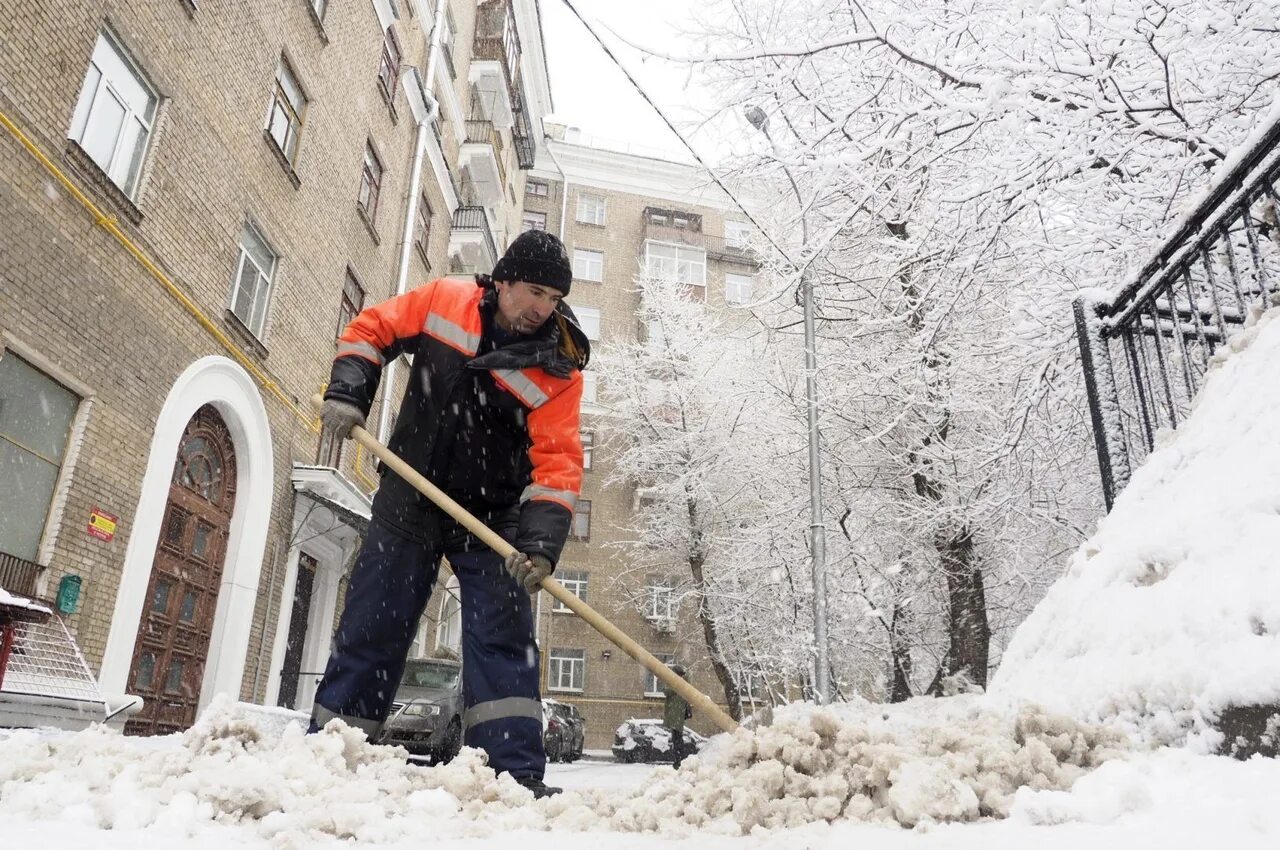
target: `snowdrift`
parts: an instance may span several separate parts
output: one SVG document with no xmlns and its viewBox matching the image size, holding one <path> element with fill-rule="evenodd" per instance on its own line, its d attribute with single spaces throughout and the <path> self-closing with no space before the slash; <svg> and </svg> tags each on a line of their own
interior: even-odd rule
<svg viewBox="0 0 1280 850">
<path fill-rule="evenodd" d="M 993 696 L 1033 702 L 1083 721 L 1112 721 L 1153 744 L 1190 742 L 1215 748 L 1222 737 L 1210 728 L 1227 708 L 1280 703 L 1280 432 L 1280 310 L 1272 309 L 1253 321 L 1215 356 L 1189 418 L 1175 432 L 1162 434 L 1156 450 L 1138 470 L 1092 538 L 1075 553 L 1067 571 L 1015 633 L 990 688 Z"/>
</svg>

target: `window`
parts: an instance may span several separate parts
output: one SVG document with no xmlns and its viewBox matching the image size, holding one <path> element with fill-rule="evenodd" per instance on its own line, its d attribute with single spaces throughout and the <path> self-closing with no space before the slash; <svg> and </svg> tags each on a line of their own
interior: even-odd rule
<svg viewBox="0 0 1280 850">
<path fill-rule="evenodd" d="M 729 304 L 744 304 L 750 302 L 753 280 L 751 276 L 731 273 L 727 273 L 725 277 L 725 301 Z"/>
<path fill-rule="evenodd" d="M 429 251 L 429 244 L 433 214 L 431 207 L 425 195 L 419 199 L 417 214 L 417 222 L 415 234 L 415 245 L 424 263 L 430 268 Z"/>
<path fill-rule="evenodd" d="M 268 131 L 282 153 L 290 163 L 294 163 L 297 150 L 298 141 L 303 125 L 303 118 L 307 101 L 297 80 L 286 60 L 282 57 L 278 64 L 272 103 L 268 126 Z"/>
<path fill-rule="evenodd" d="M 706 262 L 705 251 L 701 248 L 697 248 L 666 243 L 645 241 L 645 263 L 646 273 L 651 277 L 663 280 L 675 281 L 693 286 L 705 286 Z"/>
<path fill-rule="evenodd" d="M 583 394 L 582 399 L 583 403 L 596 403 L 597 399 L 597 380 L 598 376 L 592 372 L 582 372 L 583 382 Z"/>
<path fill-rule="evenodd" d="M 246 221 L 240 239 L 237 266 L 231 297 L 231 310 L 256 337 L 261 338 L 265 329 L 266 314 L 278 258 L 255 227 Z"/>
<path fill-rule="evenodd" d="M 395 95 L 401 61 L 401 52 L 392 30 L 388 29 L 384 34 L 382 53 L 378 73 L 378 84 L 384 97 L 389 104 L 393 104 Z"/>
<path fill-rule="evenodd" d="M 73 116 L 68 134 L 127 196 L 133 197 L 151 132 L 158 99 L 151 87 L 109 35 L 104 32 L 99 34 Z"/>
<path fill-rule="evenodd" d="M 546 214 L 541 212 L 525 211 L 522 217 L 522 232 L 526 231 L 535 230 L 546 231 Z"/>
<path fill-rule="evenodd" d="M 588 471 L 592 469 L 594 442 L 594 432 L 585 431 L 580 433 L 580 437 L 583 450 L 583 465 L 584 471 Z"/>
<path fill-rule="evenodd" d="M 580 326 L 588 339 L 594 342 L 600 340 L 601 312 L 598 308 L 579 307 L 573 310 Z"/>
<path fill-rule="evenodd" d="M 749 247 L 752 233 L 750 225 L 744 222 L 732 221 L 725 221 L 725 242 L 728 247 L 742 249 Z"/>
<path fill-rule="evenodd" d="M 358 204 L 371 224 L 376 221 L 377 204 L 383 175 L 383 166 L 377 155 L 370 144 L 366 142 L 366 147 L 358 200 Z"/>
<path fill-rule="evenodd" d="M 450 576 L 444 587 L 445 595 L 441 602 L 436 637 L 436 649 L 449 649 L 459 653 L 461 648 L 461 619 L 460 584 L 457 576 Z"/>
<path fill-rule="evenodd" d="M 318 20 L 323 23 L 328 4 L 328 0 L 311 0 L 312 8 Z"/>
<path fill-rule="evenodd" d="M 450 8 L 446 7 L 446 12 L 443 22 L 440 43 L 440 49 L 451 79 L 456 79 L 457 74 L 455 68 L 453 55 L 456 32 L 456 25 Z"/>
<path fill-rule="evenodd" d="M 340 336 L 345 329 L 364 307 L 365 293 L 352 271 L 348 268 L 346 274 L 340 306 L 337 335 Z"/>
<path fill-rule="evenodd" d="M 649 224 L 662 226 L 694 232 L 700 232 L 702 228 L 702 216 L 695 214 L 655 208 L 647 208 L 645 212 L 647 220 Z"/>
<path fill-rule="evenodd" d="M 549 185 L 545 182 L 538 180 L 530 179 L 526 181 L 525 188 L 526 195 L 537 197 L 549 197 Z"/>
<path fill-rule="evenodd" d="M 645 692 L 645 697 L 660 697 L 665 696 L 664 683 L 653 673 L 646 669 Z M 654 653 L 655 657 L 664 664 L 669 667 L 676 663 L 676 655 L 669 653 Z"/>
<path fill-rule="evenodd" d="M 35 560 L 64 459 L 71 427 L 80 402 L 78 396 L 9 350 L 0 357 L 0 480 L 5 483 L 0 488 L 0 551 L 27 560 Z"/>
<path fill-rule="evenodd" d="M 603 226 L 605 222 L 606 200 L 603 196 L 581 193 L 578 195 L 576 218 L 577 222 Z"/>
<path fill-rule="evenodd" d="M 598 282 L 602 281 L 603 275 L 603 252 L 583 249 L 575 249 L 573 259 L 573 275 L 575 279 Z"/>
<path fill-rule="evenodd" d="M 575 539 L 586 541 L 590 539 L 591 505 L 591 500 L 578 499 L 574 510 L 571 535 Z"/>
<path fill-rule="evenodd" d="M 587 595 L 588 575 L 586 571 L 578 570 L 557 571 L 556 577 L 564 588 L 583 601 L 587 601 Z M 557 599 L 552 610 L 558 612 L 571 612 L 570 608 Z"/>
<path fill-rule="evenodd" d="M 557 649 L 551 649 L 548 666 L 548 689 L 555 691 L 582 691 L 584 686 L 585 670 L 585 651 L 580 649 Z"/>
<path fill-rule="evenodd" d="M 672 620 L 674 613 L 674 587 L 672 581 L 668 577 L 651 575 L 647 579 L 647 583 L 645 588 L 644 613 L 646 618 L 654 621 L 665 622 Z"/>
</svg>

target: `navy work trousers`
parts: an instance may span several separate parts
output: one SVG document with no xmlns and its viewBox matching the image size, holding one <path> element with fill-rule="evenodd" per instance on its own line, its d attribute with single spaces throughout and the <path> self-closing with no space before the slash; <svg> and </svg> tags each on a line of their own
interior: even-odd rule
<svg viewBox="0 0 1280 850">
<path fill-rule="evenodd" d="M 445 551 L 460 585 L 462 622 L 462 665 L 465 745 L 486 750 L 489 765 L 497 772 L 508 772 L 515 778 L 542 778 L 545 771 L 539 679 L 539 653 L 536 645 L 530 597 L 506 571 L 499 555 L 487 549 L 480 551 Z M 312 720 L 313 729 L 336 716 L 374 736 L 385 721 L 405 666 L 406 657 L 436 580 L 441 550 L 404 538 L 375 518 L 354 566 L 326 671 L 317 691 Z"/>
</svg>

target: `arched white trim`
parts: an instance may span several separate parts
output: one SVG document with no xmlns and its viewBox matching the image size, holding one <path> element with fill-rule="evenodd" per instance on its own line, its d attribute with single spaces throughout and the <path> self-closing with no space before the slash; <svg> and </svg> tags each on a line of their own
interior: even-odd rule
<svg viewBox="0 0 1280 850">
<path fill-rule="evenodd" d="M 202 709 L 216 693 L 240 695 L 271 512 L 274 484 L 274 464 L 269 422 L 258 388 L 245 369 L 226 357 L 209 356 L 192 363 L 173 384 L 158 418 L 128 545 L 99 678 L 102 690 L 111 695 L 125 692 L 127 680 L 180 440 L 188 423 L 203 404 L 214 405 L 230 431 L 236 455 L 237 490 L 199 703 Z"/>
</svg>

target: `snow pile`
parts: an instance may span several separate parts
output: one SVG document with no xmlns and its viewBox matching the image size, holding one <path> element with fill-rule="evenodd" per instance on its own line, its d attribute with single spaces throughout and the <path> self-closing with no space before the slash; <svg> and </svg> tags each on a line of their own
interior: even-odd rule
<svg viewBox="0 0 1280 850">
<path fill-rule="evenodd" d="M 538 826 L 538 819 L 528 804 L 532 796 L 507 776 L 496 777 L 479 751 L 466 749 L 448 765 L 426 768 L 408 765 L 402 749 L 369 745 L 360 731 L 336 722 L 317 735 L 305 735 L 301 725 L 289 724 L 277 736 L 259 726 L 260 714 L 219 697 L 191 729 L 179 736 L 155 739 L 127 738 L 100 725 L 66 737 L 19 731 L 0 742 L 0 814 L 31 820 L 69 821 L 101 829 L 181 829 L 188 833 L 211 821 L 252 826 L 260 836 L 287 850 L 311 846 L 317 837 L 329 836 L 376 844 L 474 834 L 477 818 L 494 810 L 507 812 L 506 825 Z"/>
<path fill-rule="evenodd" d="M 1014 636 L 991 687 L 992 695 L 1034 702 L 1085 721 L 1117 720 L 1154 743 L 1179 742 L 1231 707 L 1280 702 L 1280 569 L 1275 568 L 1280 542 L 1280 383 L 1275 376 L 1280 357 L 1280 309 L 1256 317 L 1216 356 L 1190 417 L 1173 434 L 1163 434 L 1160 444 L 1134 476 L 1094 535 L 1075 555 L 1068 570 Z M 1209 734 L 1201 742 L 1213 746 L 1216 734 Z"/>
<path fill-rule="evenodd" d="M 985 698 L 965 696 L 946 700 L 920 699 L 896 706 L 850 703 L 823 709 L 800 705 L 777 711 L 773 726 L 713 738 L 702 755 L 688 759 L 680 770 L 658 769 L 632 798 L 620 799 L 604 794 L 567 795 L 543 802 L 552 828 L 658 832 L 679 835 L 694 829 L 726 834 L 746 834 L 758 828 L 773 829 L 844 820 L 915 826 L 929 823 L 1009 816 L 1018 789 L 1064 790 L 1093 767 L 1118 754 L 1126 744 L 1113 733 L 1027 707 L 1015 714 L 998 710 Z"/>
</svg>

